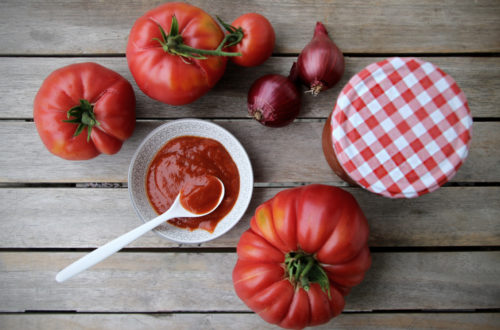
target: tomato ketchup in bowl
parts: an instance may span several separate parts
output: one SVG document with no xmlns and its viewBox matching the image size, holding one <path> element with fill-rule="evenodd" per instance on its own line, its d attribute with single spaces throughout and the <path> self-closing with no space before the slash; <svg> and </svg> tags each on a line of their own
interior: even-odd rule
<svg viewBox="0 0 500 330">
<path fill-rule="evenodd" d="M 217 201 L 217 197 L 215 201 L 210 196 L 218 196 L 221 191 L 213 191 L 221 188 L 216 179 L 221 179 L 225 189 L 225 195 L 220 205 L 212 213 L 196 218 L 177 218 L 167 221 L 174 226 L 191 230 L 202 229 L 212 233 L 220 220 L 232 209 L 238 197 L 239 191 L 239 175 L 238 168 L 228 152 L 221 143 L 213 139 L 195 136 L 180 136 L 169 141 L 160 149 L 151 162 L 147 172 L 146 181 L 146 192 L 150 202 L 157 214 L 161 214 L 170 208 L 179 192 L 181 192 L 181 203 L 184 195 L 186 204 L 182 203 L 189 210 L 198 208 L 200 212 L 192 211 L 201 214 L 213 208 Z"/>
<path fill-rule="evenodd" d="M 215 239 L 230 230 L 243 216 L 249 204 L 253 190 L 253 173 L 249 157 L 240 142 L 227 130 L 209 121 L 194 119 L 182 119 L 167 123 L 155 129 L 145 138 L 136 151 L 131 161 L 128 176 L 128 188 L 133 207 L 141 220 L 146 221 L 165 211 L 182 189 L 184 195 L 200 200 L 207 199 L 205 203 L 210 204 L 208 200 L 216 192 L 201 193 L 203 183 L 211 186 L 208 177 L 212 176 L 221 180 L 224 186 L 225 194 L 220 205 L 210 214 L 196 218 L 177 218 L 157 227 L 154 231 L 162 237 L 181 243 L 200 243 Z M 187 204 L 187 209 L 195 206 Z"/>
</svg>

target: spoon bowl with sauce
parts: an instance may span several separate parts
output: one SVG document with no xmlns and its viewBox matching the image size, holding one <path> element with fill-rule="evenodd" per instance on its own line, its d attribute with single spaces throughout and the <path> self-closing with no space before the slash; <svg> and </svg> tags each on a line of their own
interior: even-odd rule
<svg viewBox="0 0 500 330">
<path fill-rule="evenodd" d="M 141 236 L 146 233 L 169 220 L 175 218 L 200 217 L 208 214 L 214 211 L 222 201 L 225 193 L 225 189 L 221 180 L 213 176 L 206 176 L 198 180 L 194 180 L 184 186 L 168 210 L 155 218 L 111 241 L 76 261 L 58 273 L 56 276 L 56 282 L 63 282 L 77 274 L 89 268 L 110 256 Z"/>
</svg>

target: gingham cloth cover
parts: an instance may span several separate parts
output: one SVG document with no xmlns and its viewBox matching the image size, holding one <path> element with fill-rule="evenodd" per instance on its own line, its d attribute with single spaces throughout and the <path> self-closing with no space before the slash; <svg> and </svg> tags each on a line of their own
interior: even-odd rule
<svg viewBox="0 0 500 330">
<path fill-rule="evenodd" d="M 471 136 L 472 119 L 465 95 L 450 76 L 434 65 L 416 58 L 404 58 L 394 57 L 368 66 L 352 78 L 343 89 L 339 96 L 331 118 L 332 142 L 338 161 L 348 175 L 361 186 L 375 193 L 394 198 L 411 198 L 436 190 L 453 176 L 466 158 Z"/>
</svg>

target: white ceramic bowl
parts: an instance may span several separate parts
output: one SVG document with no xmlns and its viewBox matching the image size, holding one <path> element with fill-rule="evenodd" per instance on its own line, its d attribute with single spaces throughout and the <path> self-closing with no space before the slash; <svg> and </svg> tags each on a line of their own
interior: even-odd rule
<svg viewBox="0 0 500 330">
<path fill-rule="evenodd" d="M 193 231 L 176 227 L 167 223 L 161 225 L 154 230 L 161 236 L 170 240 L 181 243 L 200 243 L 215 239 L 230 230 L 243 216 L 249 204 L 253 189 L 253 173 L 249 157 L 240 142 L 230 133 L 225 129 L 209 121 L 194 119 L 182 119 L 167 123 L 155 129 L 145 138 L 136 151 L 130 164 L 128 176 L 128 189 L 133 206 L 141 220 L 145 222 L 157 216 L 147 197 L 145 181 L 149 165 L 159 149 L 172 139 L 181 136 L 196 136 L 214 139 L 221 143 L 230 154 L 238 169 L 240 178 L 240 188 L 237 200 L 230 212 L 218 223 L 212 234 L 202 229 L 197 229 Z"/>
</svg>

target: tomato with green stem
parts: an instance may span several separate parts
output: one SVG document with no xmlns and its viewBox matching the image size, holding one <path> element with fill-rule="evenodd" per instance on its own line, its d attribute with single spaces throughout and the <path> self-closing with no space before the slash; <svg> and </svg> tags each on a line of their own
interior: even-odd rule
<svg viewBox="0 0 500 330">
<path fill-rule="evenodd" d="M 96 63 L 89 62 L 69 65 L 52 72 L 43 82 L 34 100 L 34 121 L 42 141 L 50 152 L 62 158 L 70 160 L 84 160 L 93 158 L 102 153 L 107 154 L 115 154 L 120 150 L 123 142 L 131 136 L 135 127 L 135 96 L 132 86 L 127 80 L 117 73 Z"/>
<path fill-rule="evenodd" d="M 367 222 L 359 206 L 351 194 L 339 188 L 316 184 L 281 191 L 275 197 L 259 206 L 250 222 L 250 229 L 243 233 L 237 246 L 238 259 L 233 272 L 233 282 L 236 293 L 246 305 L 268 322 L 287 328 L 302 328 L 321 324 L 340 314 L 344 306 L 344 298 L 352 287 L 360 283 L 371 264 L 371 257 L 367 243 L 369 230 Z"/>
<path fill-rule="evenodd" d="M 230 25 L 218 18 L 219 22 L 223 25 L 227 32 L 231 35 L 226 44 L 228 51 L 241 53 L 241 56 L 231 57 L 231 60 L 238 65 L 248 67 L 258 66 L 263 63 L 271 56 L 275 43 L 275 32 L 270 22 L 263 16 L 257 13 L 248 13 L 239 17 Z"/>
<path fill-rule="evenodd" d="M 205 12 L 199 8 L 185 3 L 169 2 L 147 12 L 134 23 L 130 33 L 126 51 L 126 56 L 130 70 L 139 88 L 147 95 L 156 100 L 172 105 L 181 105 L 191 103 L 203 95 L 214 86 L 224 73 L 226 65 L 226 57 L 241 55 L 223 50 L 229 36 L 225 36 L 219 25 Z"/>
</svg>

